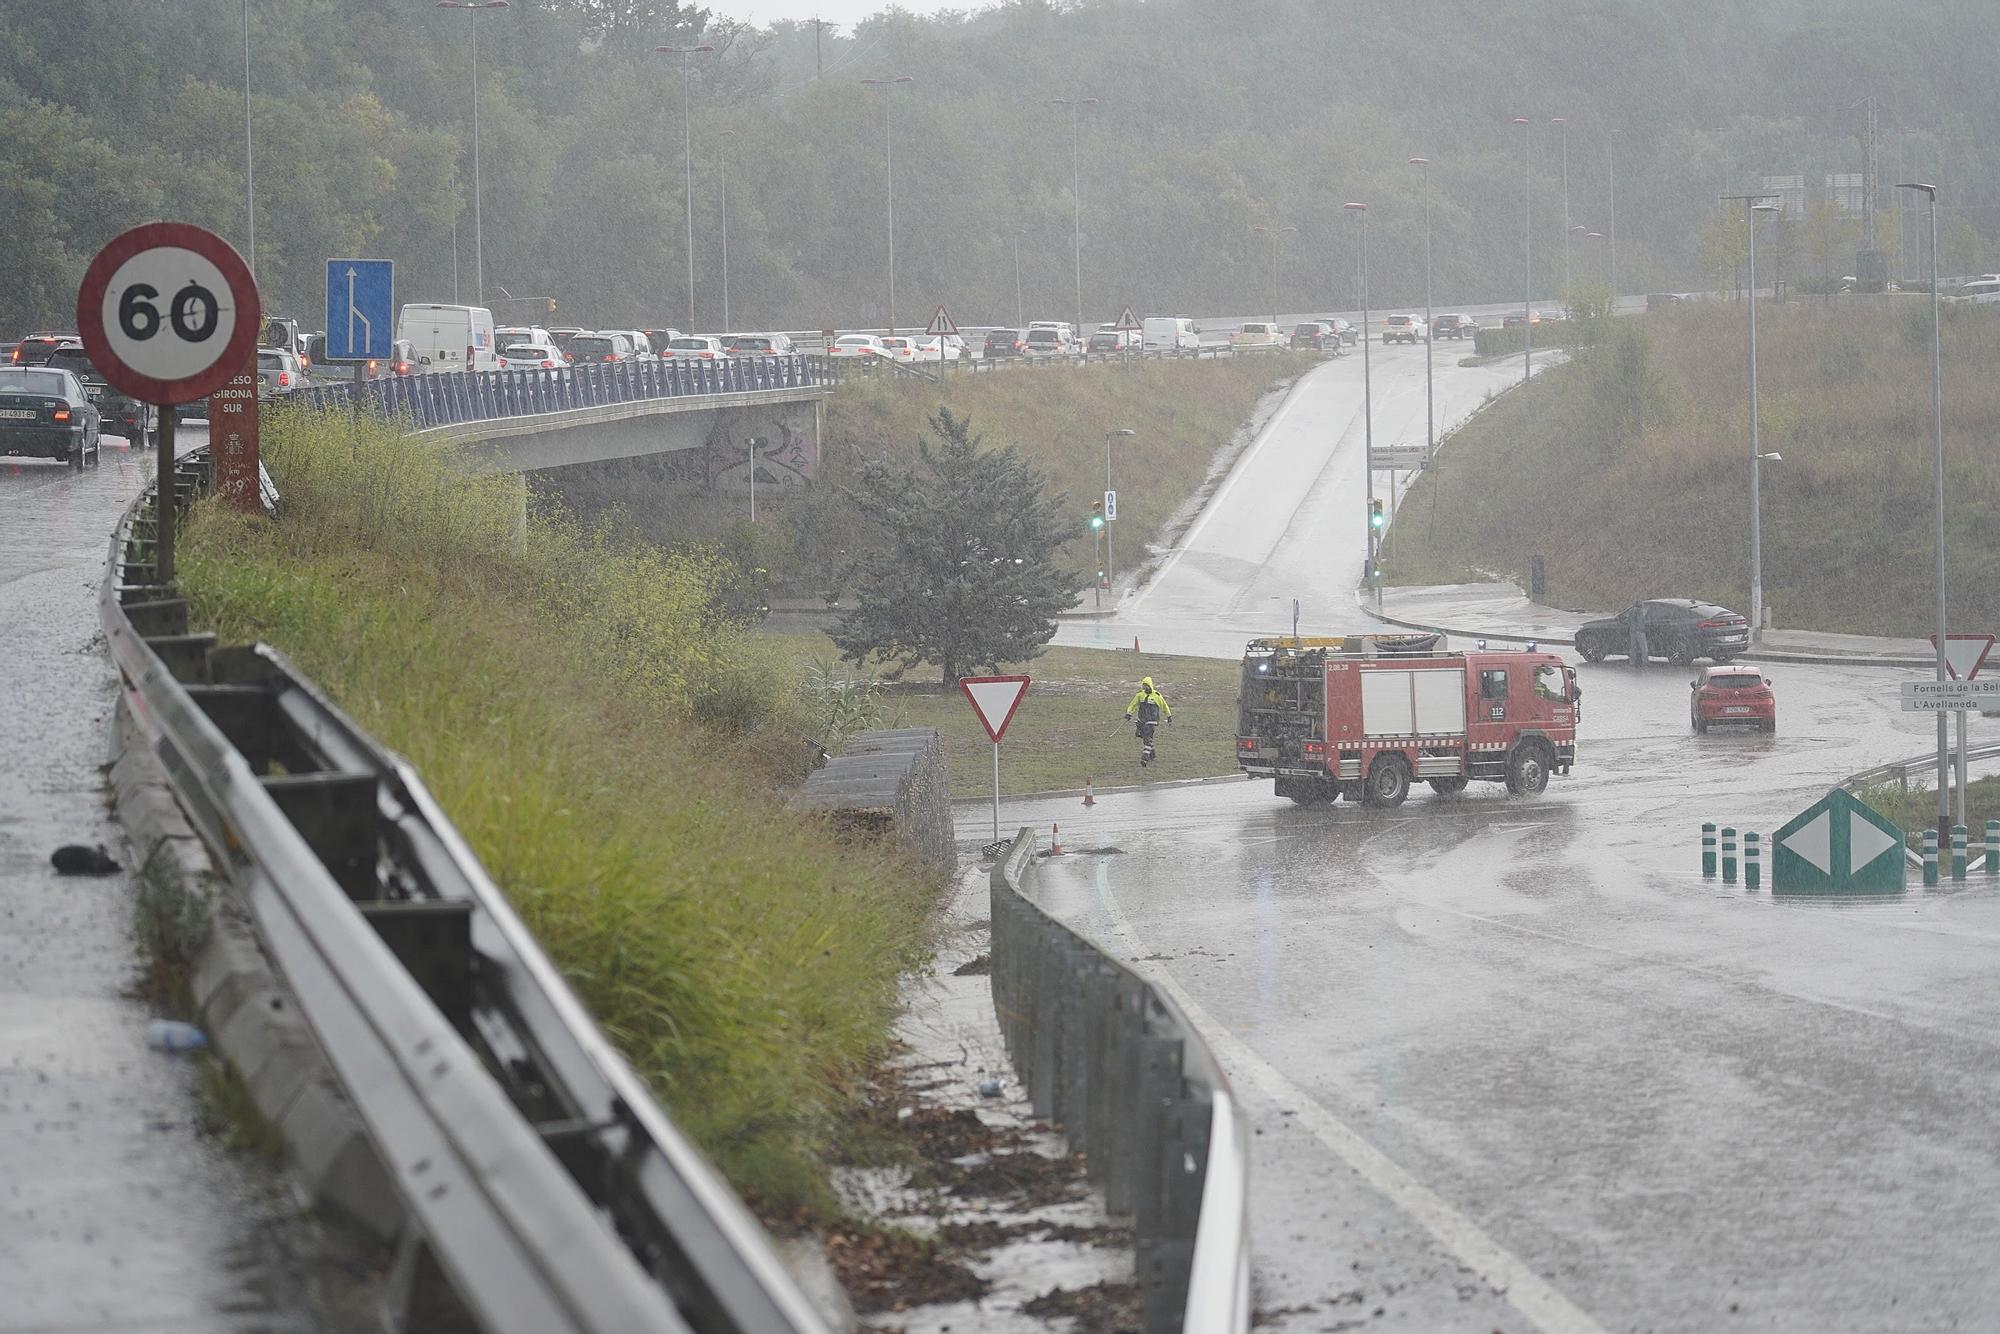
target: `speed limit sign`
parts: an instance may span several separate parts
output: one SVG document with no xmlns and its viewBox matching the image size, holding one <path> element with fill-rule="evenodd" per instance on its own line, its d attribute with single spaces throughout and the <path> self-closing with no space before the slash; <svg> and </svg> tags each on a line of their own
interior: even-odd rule
<svg viewBox="0 0 2000 1334">
<path fill-rule="evenodd" d="M 111 385 L 140 400 L 166 406 L 194 402 L 215 391 L 244 369 L 254 354 L 261 325 L 261 309 L 254 279 L 236 250 L 221 237 L 191 224 L 157 221 L 128 230 L 108 243 L 88 265 L 77 295 L 77 322 L 86 352 Z"/>
</svg>

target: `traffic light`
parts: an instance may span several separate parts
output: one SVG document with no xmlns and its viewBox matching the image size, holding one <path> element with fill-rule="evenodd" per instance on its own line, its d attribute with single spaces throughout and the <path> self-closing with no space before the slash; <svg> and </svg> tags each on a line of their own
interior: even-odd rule
<svg viewBox="0 0 2000 1334">
<path fill-rule="evenodd" d="M 547 299 L 547 313 L 552 316 L 557 313 L 558 305 L 557 300 L 553 298 Z"/>
<path fill-rule="evenodd" d="M 1105 524 L 1104 504 L 1102 500 L 1093 501 L 1089 521 L 1089 527 L 1094 532 L 1102 530 Z"/>
<path fill-rule="evenodd" d="M 1370 508 L 1369 521 L 1371 529 L 1379 531 L 1386 527 L 1386 518 L 1383 500 L 1377 498 L 1370 501 Z"/>
</svg>

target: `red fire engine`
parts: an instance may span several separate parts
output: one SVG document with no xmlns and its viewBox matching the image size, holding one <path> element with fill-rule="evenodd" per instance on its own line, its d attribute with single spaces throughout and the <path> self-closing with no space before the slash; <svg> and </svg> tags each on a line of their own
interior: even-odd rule
<svg viewBox="0 0 2000 1334">
<path fill-rule="evenodd" d="M 1238 767 L 1254 778 L 1272 777 L 1277 795 L 1305 804 L 1341 798 L 1387 808 L 1401 804 L 1414 781 L 1428 781 L 1440 796 L 1455 795 L 1474 779 L 1504 782 L 1516 796 L 1541 792 L 1551 773 L 1567 774 L 1574 762 L 1580 692 L 1573 672 L 1557 655 L 1533 650 L 1445 652 L 1439 635 L 1369 635 L 1332 638 L 1278 638 L 1251 640 L 1243 660 L 1237 747 Z"/>
</svg>

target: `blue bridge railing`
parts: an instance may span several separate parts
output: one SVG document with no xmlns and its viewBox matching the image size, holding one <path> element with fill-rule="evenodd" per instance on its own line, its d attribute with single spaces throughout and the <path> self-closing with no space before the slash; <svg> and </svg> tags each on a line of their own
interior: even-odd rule
<svg viewBox="0 0 2000 1334">
<path fill-rule="evenodd" d="M 629 402 L 716 394 L 812 387 L 817 381 L 808 357 L 800 355 L 769 357 L 734 357 L 709 360 L 664 360 L 652 358 L 619 363 L 580 365 L 551 370 L 533 369 L 426 374 L 368 380 L 358 388 L 362 409 L 381 415 L 411 419 L 419 430 L 456 424 L 543 414 Z M 293 394 L 292 401 L 313 408 L 350 408 L 358 390 L 351 382 L 313 386 Z"/>
</svg>

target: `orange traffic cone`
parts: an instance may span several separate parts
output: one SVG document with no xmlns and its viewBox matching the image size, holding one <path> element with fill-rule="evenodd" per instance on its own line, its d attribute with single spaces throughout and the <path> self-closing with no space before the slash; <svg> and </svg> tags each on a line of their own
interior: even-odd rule
<svg viewBox="0 0 2000 1334">
<path fill-rule="evenodd" d="M 1134 654 L 1141 652 L 1139 638 L 1135 635 L 1133 648 Z"/>
<path fill-rule="evenodd" d="M 1059 825 L 1052 823 L 1052 836 L 1049 855 L 1053 856 L 1064 854 L 1060 843 L 1059 830 Z"/>
<path fill-rule="evenodd" d="M 1096 804 L 1093 792 L 1093 779 L 1087 776 L 1085 791 L 1083 796 L 1082 805 L 1090 808 Z"/>
</svg>

